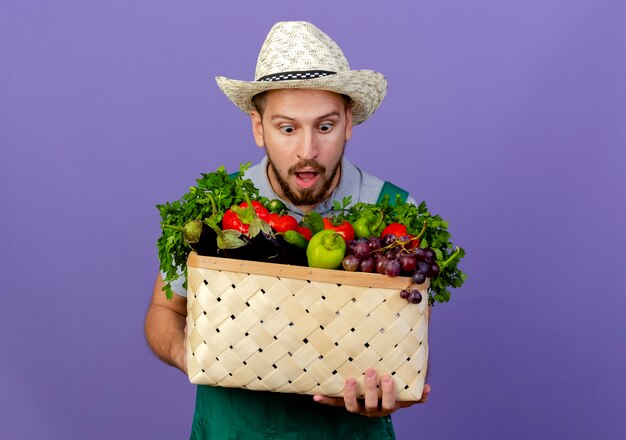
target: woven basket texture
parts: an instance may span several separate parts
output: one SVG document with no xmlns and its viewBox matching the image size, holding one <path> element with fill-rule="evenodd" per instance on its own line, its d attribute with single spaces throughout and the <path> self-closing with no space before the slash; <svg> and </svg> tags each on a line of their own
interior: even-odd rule
<svg viewBox="0 0 626 440">
<path fill-rule="evenodd" d="M 424 300 L 417 306 L 400 297 L 399 291 L 411 285 L 410 278 L 322 269 L 199 256 L 192 253 L 188 261 L 187 333 L 188 337 L 188 373 L 191 383 L 277 392 L 342 396 L 345 378 L 357 378 L 357 394 L 362 396 L 364 371 L 373 367 L 378 374 L 391 373 L 396 387 L 398 401 L 420 400 L 427 370 L 428 346 L 427 342 L 429 309 L 426 284 L 411 287 L 421 290 Z"/>
</svg>

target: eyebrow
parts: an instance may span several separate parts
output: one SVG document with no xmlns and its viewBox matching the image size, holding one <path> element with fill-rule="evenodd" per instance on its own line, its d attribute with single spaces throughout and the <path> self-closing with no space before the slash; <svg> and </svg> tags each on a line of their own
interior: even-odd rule
<svg viewBox="0 0 626 440">
<path fill-rule="evenodd" d="M 315 119 L 320 120 L 326 119 L 332 117 L 340 117 L 340 113 L 336 111 L 332 111 L 317 118 Z M 277 114 L 273 114 L 270 119 L 273 121 L 273 120 L 278 119 L 285 119 L 291 121 L 295 121 L 296 119 L 285 115 Z"/>
</svg>

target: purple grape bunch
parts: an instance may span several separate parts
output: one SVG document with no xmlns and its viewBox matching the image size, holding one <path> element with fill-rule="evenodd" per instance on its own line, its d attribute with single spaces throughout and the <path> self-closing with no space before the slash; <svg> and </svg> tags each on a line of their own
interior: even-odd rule
<svg viewBox="0 0 626 440">
<path fill-rule="evenodd" d="M 346 254 L 342 263 L 343 268 L 348 271 L 373 272 L 390 276 L 410 276 L 414 284 L 423 284 L 427 278 L 436 278 L 440 272 L 440 268 L 436 260 L 435 252 L 429 248 L 411 248 L 404 245 L 408 241 L 408 237 L 397 237 L 391 233 L 381 238 L 375 237 L 351 240 L 347 243 Z M 403 290 L 400 295 L 415 304 L 421 302 L 421 293 L 416 290 Z"/>
</svg>

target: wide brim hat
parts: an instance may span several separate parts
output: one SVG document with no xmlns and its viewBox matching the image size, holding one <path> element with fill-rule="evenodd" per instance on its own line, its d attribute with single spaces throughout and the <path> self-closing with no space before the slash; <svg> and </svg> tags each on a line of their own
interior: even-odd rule
<svg viewBox="0 0 626 440">
<path fill-rule="evenodd" d="M 301 21 L 294 22 L 279 22 L 272 27 L 263 44 L 258 57 L 254 81 L 244 81 L 231 79 L 221 76 L 216 77 L 217 83 L 226 96 L 245 113 L 250 114 L 254 109 L 252 102 L 253 96 L 268 90 L 297 88 L 325 90 L 349 96 L 352 100 L 353 126 L 362 123 L 372 115 L 384 99 L 387 89 L 387 83 L 383 74 L 370 70 L 352 70 L 340 47 L 326 34 L 310 23 Z"/>
</svg>

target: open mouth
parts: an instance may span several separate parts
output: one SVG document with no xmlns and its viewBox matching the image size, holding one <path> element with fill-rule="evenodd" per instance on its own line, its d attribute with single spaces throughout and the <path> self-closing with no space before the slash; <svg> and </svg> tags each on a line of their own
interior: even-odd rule
<svg viewBox="0 0 626 440">
<path fill-rule="evenodd" d="M 319 179 L 319 173 L 316 171 L 306 170 L 308 171 L 298 171 L 294 173 L 298 187 L 304 189 L 312 187 Z"/>
</svg>

